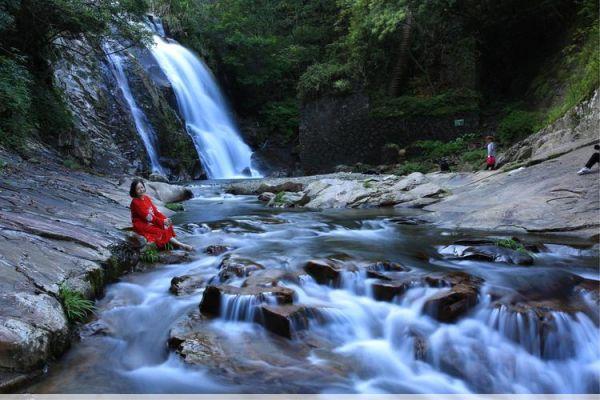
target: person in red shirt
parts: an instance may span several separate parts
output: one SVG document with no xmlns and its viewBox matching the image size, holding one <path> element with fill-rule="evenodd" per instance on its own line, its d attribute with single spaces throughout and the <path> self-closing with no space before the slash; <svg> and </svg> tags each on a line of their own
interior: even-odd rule
<svg viewBox="0 0 600 400">
<path fill-rule="evenodd" d="M 149 196 L 146 195 L 146 190 L 144 182 L 140 179 L 134 179 L 130 188 L 130 196 L 133 198 L 130 205 L 133 228 L 136 233 L 145 237 L 150 242 L 156 243 L 157 247 L 162 248 L 169 243 L 188 251 L 193 251 L 193 247 L 189 245 L 179 242 L 176 237 L 171 220 L 161 213 L 152 202 Z"/>
</svg>

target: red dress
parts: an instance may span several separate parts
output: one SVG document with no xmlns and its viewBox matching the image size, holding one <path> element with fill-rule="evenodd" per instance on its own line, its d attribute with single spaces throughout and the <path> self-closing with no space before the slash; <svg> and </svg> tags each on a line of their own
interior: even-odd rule
<svg viewBox="0 0 600 400">
<path fill-rule="evenodd" d="M 167 217 L 158 210 L 151 200 L 149 196 L 144 195 L 140 198 L 134 198 L 130 205 L 133 227 L 136 233 L 145 237 L 150 242 L 154 242 L 159 247 L 163 247 L 171 238 L 176 236 L 172 225 L 165 229 L 164 221 Z M 153 216 L 150 222 L 147 218 L 152 209 Z"/>
</svg>

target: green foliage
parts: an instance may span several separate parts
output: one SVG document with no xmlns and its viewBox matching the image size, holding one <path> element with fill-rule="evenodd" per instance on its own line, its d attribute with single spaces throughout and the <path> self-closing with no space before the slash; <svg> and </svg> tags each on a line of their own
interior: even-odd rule
<svg viewBox="0 0 600 400">
<path fill-rule="evenodd" d="M 374 103 L 370 114 L 375 117 L 403 117 L 426 116 L 446 116 L 461 113 L 477 111 L 479 108 L 479 95 L 475 92 L 466 89 L 460 91 L 452 90 L 432 96 L 402 96 L 393 98 L 382 96 L 374 96 Z"/>
<path fill-rule="evenodd" d="M 523 245 L 523 244 L 513 239 L 502 239 L 495 242 L 497 246 L 517 251 L 523 253 L 527 254 L 528 252 Z"/>
<path fill-rule="evenodd" d="M 544 126 L 552 123 L 565 114 L 569 110 L 590 96 L 600 85 L 600 29 L 596 18 L 596 23 L 587 30 L 576 32 L 584 43 L 581 49 L 573 46 L 567 47 L 563 53 L 566 53 L 564 59 L 564 69 L 569 73 L 561 79 L 566 82 L 566 93 L 562 102 L 548 110 L 543 121 L 542 126 Z"/>
<path fill-rule="evenodd" d="M 519 110 L 512 110 L 500 122 L 498 128 L 498 137 L 502 143 L 509 144 L 517 141 L 533 133 L 538 125 L 539 123 L 539 118 L 538 113 Z"/>
<path fill-rule="evenodd" d="M 478 149 L 466 151 L 461 154 L 460 159 L 463 163 L 476 167 L 480 165 L 485 161 L 487 154 L 486 149 Z"/>
<path fill-rule="evenodd" d="M 168 203 L 164 206 L 168 209 L 174 211 L 184 211 L 184 208 L 182 204 L 178 203 Z"/>
<path fill-rule="evenodd" d="M 25 138 L 30 135 L 32 127 L 29 116 L 31 105 L 31 76 L 27 69 L 20 63 L 16 60 L 0 56 L 0 145 L 3 145 L 14 148 L 20 146 Z"/>
<path fill-rule="evenodd" d="M 363 187 L 366 189 L 371 189 L 373 186 L 372 182 L 371 182 L 367 180 L 363 182 Z"/>
<path fill-rule="evenodd" d="M 61 93 L 52 83 L 53 79 L 50 61 L 56 59 L 59 54 L 56 50 L 67 45 L 62 39 L 74 39 L 83 35 L 93 42 L 103 37 L 112 29 L 118 31 L 125 39 L 146 42 L 151 38 L 139 24 L 132 23 L 146 13 L 145 0 L 99 1 L 73 0 L 0 0 L 0 144 L 17 150 L 21 150 L 26 138 L 34 133 L 38 133 L 40 137 L 49 141 L 55 140 L 58 134 L 69 130 L 72 126 L 72 119 Z"/>
<path fill-rule="evenodd" d="M 150 264 L 156 263 L 159 259 L 157 246 L 153 243 L 149 243 L 140 254 L 140 259 L 144 262 Z"/>
<path fill-rule="evenodd" d="M 349 93 L 352 89 L 351 78 L 351 71 L 348 65 L 329 63 L 319 63 L 308 67 L 304 74 L 300 77 L 298 85 L 298 96 L 304 100 L 312 99 L 326 94 L 341 95 Z"/>
<path fill-rule="evenodd" d="M 60 285 L 58 294 L 64 310 L 67 317 L 70 322 L 81 322 L 85 320 L 89 314 L 93 312 L 95 308 L 94 303 L 86 298 L 79 292 L 75 291 L 68 287 L 64 282 Z"/>
<path fill-rule="evenodd" d="M 448 142 L 444 142 L 437 140 L 428 140 L 415 142 L 414 146 L 419 149 L 422 158 L 433 160 L 438 160 L 445 157 L 455 157 L 463 154 L 476 139 L 476 135 L 472 134 L 467 134 Z"/>
</svg>

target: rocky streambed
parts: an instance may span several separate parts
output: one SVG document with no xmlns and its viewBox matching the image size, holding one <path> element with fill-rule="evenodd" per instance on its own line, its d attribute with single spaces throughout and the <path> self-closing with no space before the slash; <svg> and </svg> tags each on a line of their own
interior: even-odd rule
<svg viewBox="0 0 600 400">
<path fill-rule="evenodd" d="M 79 331 L 80 339 L 60 361 L 50 365 L 47 376 L 24 391 L 40 393 L 82 392 L 205 393 L 358 393 L 369 392 L 418 393 L 519 392 L 554 393 L 600 392 L 597 366 L 600 358 L 598 320 L 598 249 L 588 244 L 562 245 L 563 238 L 527 235 L 514 238 L 435 227 L 424 220 L 422 210 L 395 208 L 324 209 L 268 207 L 254 195 L 224 194 L 222 185 L 208 182 L 194 188 L 195 195 L 173 219 L 182 235 L 199 250 L 189 260 L 133 273 L 108 286 L 104 297 L 97 302 L 96 318 Z"/>
</svg>

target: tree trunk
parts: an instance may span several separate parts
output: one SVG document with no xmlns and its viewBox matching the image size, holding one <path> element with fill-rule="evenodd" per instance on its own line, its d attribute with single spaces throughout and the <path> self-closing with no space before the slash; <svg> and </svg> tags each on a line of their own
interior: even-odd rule
<svg viewBox="0 0 600 400">
<path fill-rule="evenodd" d="M 403 28 L 397 61 L 393 71 L 389 89 L 389 94 L 394 97 L 398 95 L 402 79 L 406 68 L 408 55 L 407 56 L 412 31 L 413 19 L 412 12 L 408 9 L 407 12 Z"/>
</svg>

